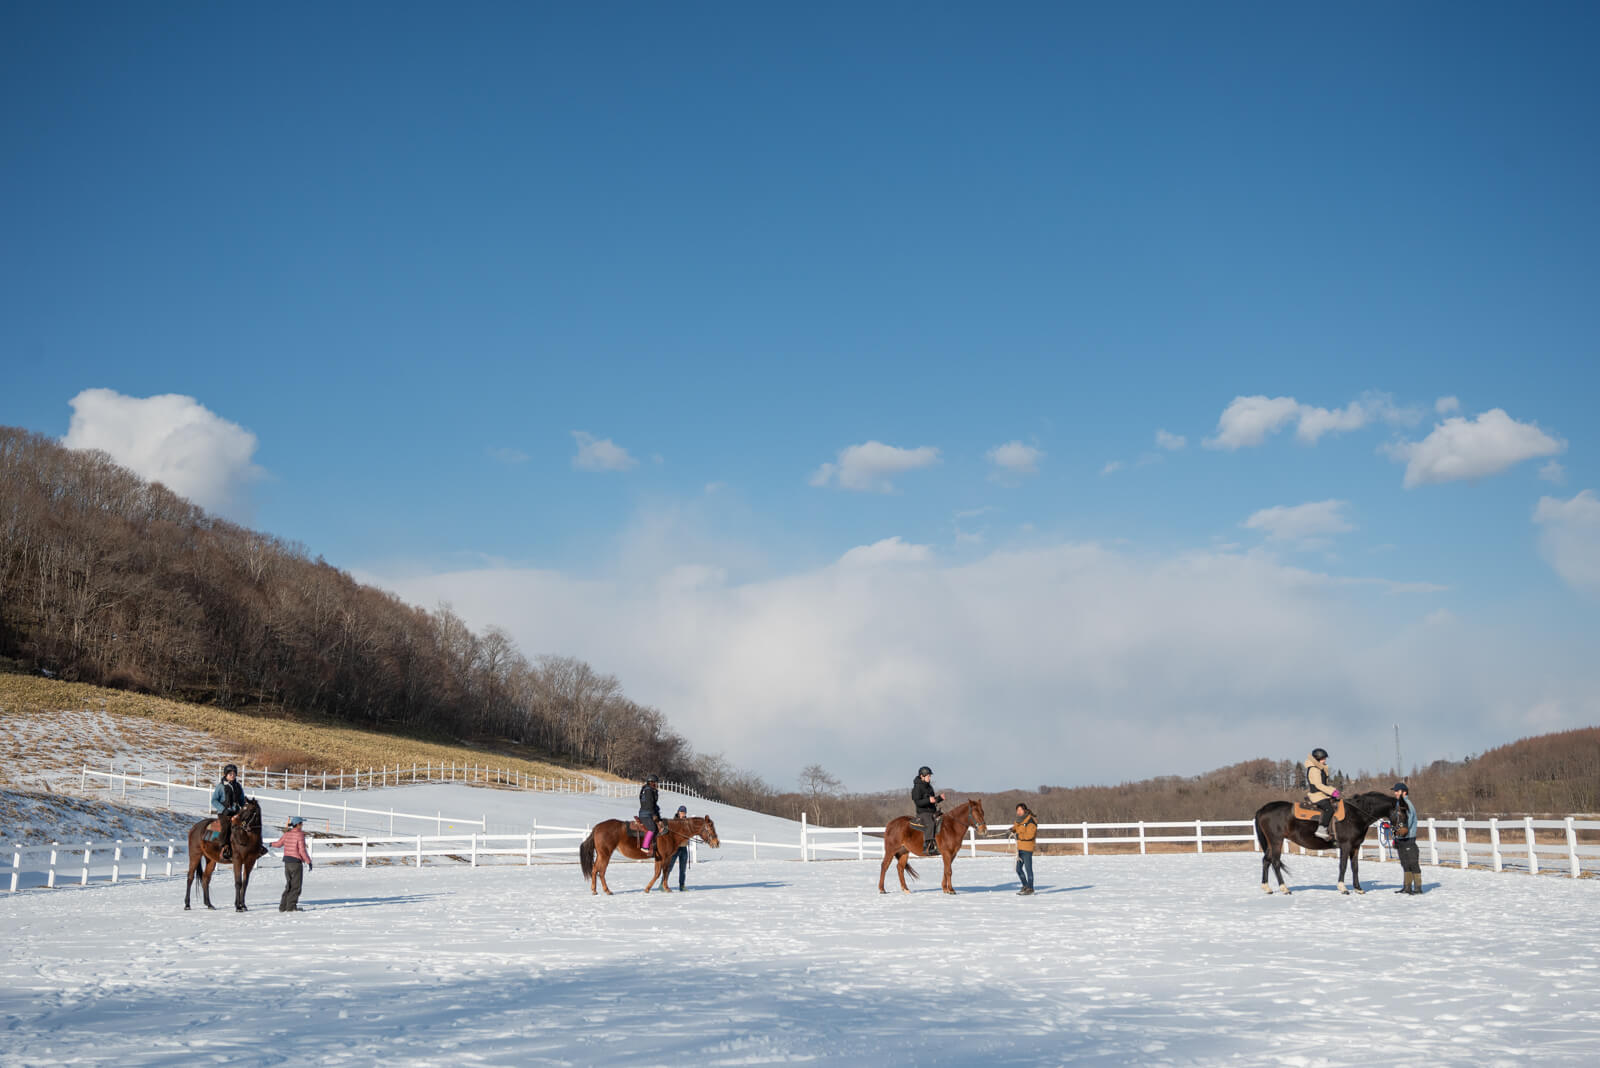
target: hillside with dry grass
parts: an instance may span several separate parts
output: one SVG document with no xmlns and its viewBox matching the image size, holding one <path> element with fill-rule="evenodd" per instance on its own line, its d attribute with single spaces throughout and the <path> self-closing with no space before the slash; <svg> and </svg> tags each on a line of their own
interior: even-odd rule
<svg viewBox="0 0 1600 1068">
<path fill-rule="evenodd" d="M 0 674 L 0 730 L 4 736 L 0 781 L 31 782 L 39 777 L 45 753 L 60 767 L 99 762 L 135 744 L 141 751 L 160 752 L 176 764 L 200 758 L 212 763 L 225 758 L 254 767 L 310 772 L 429 763 L 483 764 L 486 759 L 509 771 L 553 778 L 571 775 L 573 769 L 543 760 L 518 745 L 487 746 L 359 729 L 336 723 L 237 712 L 83 684 L 12 674 Z M 94 716 L 85 731 L 84 713 Z"/>
</svg>

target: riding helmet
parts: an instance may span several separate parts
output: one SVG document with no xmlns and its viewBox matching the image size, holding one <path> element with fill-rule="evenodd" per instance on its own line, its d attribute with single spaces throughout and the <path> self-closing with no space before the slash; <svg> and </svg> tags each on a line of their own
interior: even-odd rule
<svg viewBox="0 0 1600 1068">
<path fill-rule="evenodd" d="M 1329 757 L 1327 751 L 1319 747 L 1312 751 L 1312 757 L 1318 760 L 1325 760 Z"/>
<path fill-rule="evenodd" d="M 932 769 L 925 765 L 920 767 L 917 773 L 919 777 L 923 775 L 932 775 Z"/>
<path fill-rule="evenodd" d="M 659 778 L 657 774 L 652 772 L 646 778 L 646 782 L 649 783 L 657 782 Z"/>
<path fill-rule="evenodd" d="M 222 770 L 223 776 L 226 776 L 230 771 L 236 775 L 238 774 L 238 769 L 235 764 L 229 763 L 224 766 Z"/>
<path fill-rule="evenodd" d="M 1408 785 L 1404 782 L 1396 782 L 1391 788 L 1391 792 L 1408 792 Z"/>
</svg>

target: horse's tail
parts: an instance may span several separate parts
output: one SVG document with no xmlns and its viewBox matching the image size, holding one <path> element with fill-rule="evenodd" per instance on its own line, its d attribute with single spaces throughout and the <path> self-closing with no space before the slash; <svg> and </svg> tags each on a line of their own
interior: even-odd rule
<svg viewBox="0 0 1600 1068">
<path fill-rule="evenodd" d="M 919 876 L 914 866 L 908 861 L 906 868 L 906 872 L 910 875 L 913 880 L 919 880 Z"/>
<path fill-rule="evenodd" d="M 1285 852 L 1284 843 L 1280 840 L 1276 852 L 1272 849 L 1264 827 L 1264 818 L 1259 812 L 1254 822 L 1257 840 L 1263 854 L 1267 859 L 1273 871 L 1277 876 L 1281 884 L 1287 874 L 1287 867 L 1282 858 Z"/>
<path fill-rule="evenodd" d="M 579 855 L 582 874 L 586 880 L 593 874 L 595 855 L 594 834 L 592 831 L 581 844 L 579 850 Z"/>
</svg>

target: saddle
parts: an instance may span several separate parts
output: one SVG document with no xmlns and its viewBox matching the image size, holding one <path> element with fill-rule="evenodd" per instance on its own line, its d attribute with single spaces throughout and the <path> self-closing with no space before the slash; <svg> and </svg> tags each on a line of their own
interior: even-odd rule
<svg viewBox="0 0 1600 1068">
<path fill-rule="evenodd" d="M 218 819 L 213 819 L 206 824 L 205 831 L 205 837 L 209 840 L 215 841 L 221 839 L 223 835 L 223 828 L 222 821 L 219 817 Z"/>
<path fill-rule="evenodd" d="M 1293 818 L 1301 820 L 1320 822 L 1322 818 L 1322 812 L 1316 808 L 1308 806 L 1296 800 L 1293 804 Z M 1342 821 L 1345 817 L 1345 807 L 1343 799 L 1339 799 L 1336 804 L 1334 812 L 1334 821 Z"/>
</svg>

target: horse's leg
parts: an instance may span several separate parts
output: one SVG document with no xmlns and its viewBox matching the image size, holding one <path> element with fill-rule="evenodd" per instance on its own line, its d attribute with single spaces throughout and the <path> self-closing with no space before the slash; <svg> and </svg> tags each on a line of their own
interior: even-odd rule
<svg viewBox="0 0 1600 1068">
<path fill-rule="evenodd" d="M 885 854 L 880 869 L 879 889 L 881 894 L 886 894 L 885 883 L 887 870 L 896 857 L 896 853 L 892 852 L 892 848 L 886 840 L 885 845 Z"/>
<path fill-rule="evenodd" d="M 234 872 L 236 888 L 236 900 L 235 904 L 236 910 L 240 912 L 247 911 L 246 895 L 250 872 L 253 861 L 244 863 L 234 860 Z"/>
<path fill-rule="evenodd" d="M 955 894 L 952 875 L 953 865 L 953 852 L 948 852 L 941 850 L 944 869 L 942 888 L 946 894 Z"/>
<path fill-rule="evenodd" d="M 905 881 L 905 874 L 910 862 L 909 853 L 903 848 L 897 854 L 898 867 L 897 872 L 900 884 L 903 892 L 908 894 L 911 892 Z"/>
<path fill-rule="evenodd" d="M 208 909 L 215 909 L 209 897 L 209 884 L 218 862 L 208 855 L 204 857 L 205 868 L 201 876 L 201 881 L 203 897 L 203 902 Z"/>
<path fill-rule="evenodd" d="M 185 910 L 190 910 L 191 906 L 191 889 L 196 871 L 199 865 L 192 855 L 190 856 L 186 877 L 184 907 Z M 203 854 L 201 854 L 201 860 L 203 863 Z"/>
<path fill-rule="evenodd" d="M 1365 891 L 1361 886 L 1359 875 L 1359 861 L 1360 841 L 1353 841 L 1350 847 L 1351 882 L 1353 891 L 1359 895 L 1364 895 Z"/>
<path fill-rule="evenodd" d="M 596 862 L 596 870 L 601 886 L 608 896 L 613 895 L 606 880 L 606 872 L 612 853 L 608 850 L 600 853 Z"/>
</svg>

